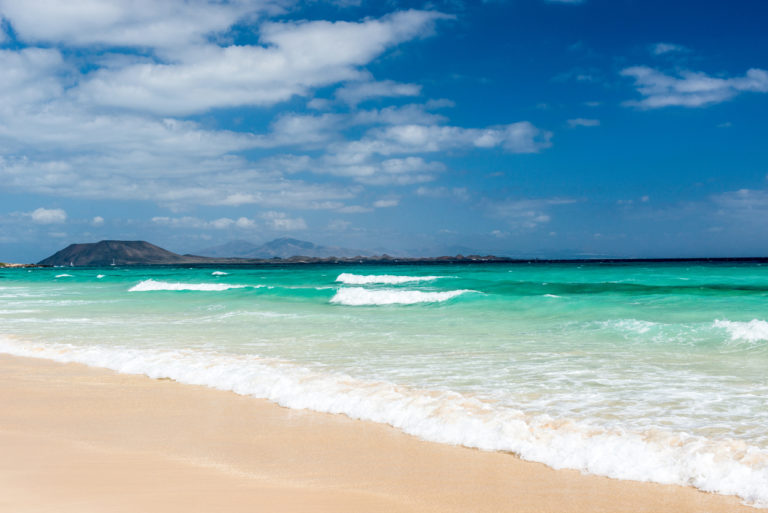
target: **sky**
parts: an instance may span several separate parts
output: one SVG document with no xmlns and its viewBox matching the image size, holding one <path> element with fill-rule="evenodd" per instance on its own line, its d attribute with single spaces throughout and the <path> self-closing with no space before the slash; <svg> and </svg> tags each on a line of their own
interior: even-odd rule
<svg viewBox="0 0 768 513">
<path fill-rule="evenodd" d="M 598 0 L 375 1 L 371 0 L 0 0 L 0 261 L 35 262 L 70 244 L 108 239 L 145 240 L 184 254 L 238 239 L 260 244 L 284 235 L 321 244 L 407 255 L 435 255 L 477 252 L 528 258 L 768 256 L 768 2 L 761 0 L 712 1 Z"/>
</svg>

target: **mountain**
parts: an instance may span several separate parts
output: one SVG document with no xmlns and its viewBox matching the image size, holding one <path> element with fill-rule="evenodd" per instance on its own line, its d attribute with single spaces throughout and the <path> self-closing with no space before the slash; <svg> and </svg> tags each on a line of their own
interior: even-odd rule
<svg viewBox="0 0 768 513">
<path fill-rule="evenodd" d="M 198 254 L 211 257 L 230 257 L 263 259 L 278 258 L 288 258 L 296 256 L 303 256 L 317 258 L 337 257 L 342 258 L 360 256 L 372 256 L 371 252 L 367 251 L 330 246 L 317 245 L 313 243 L 286 237 L 282 237 L 258 246 L 246 241 L 232 241 L 219 246 L 200 250 Z"/>
<path fill-rule="evenodd" d="M 49 266 L 170 265 L 192 265 L 197 264 L 206 265 L 235 264 L 242 265 L 275 264 L 336 263 L 344 262 L 353 263 L 383 263 L 402 262 L 425 263 L 509 261 L 501 257 L 472 255 L 464 256 L 449 256 L 418 258 L 405 258 L 395 257 L 384 254 L 376 256 L 366 252 L 335 247 L 319 246 L 309 242 L 286 238 L 280 238 L 258 247 L 249 258 L 219 257 L 210 257 L 191 255 L 179 255 L 144 241 L 101 241 L 97 243 L 73 244 L 41 261 L 36 265 Z"/>
<path fill-rule="evenodd" d="M 195 253 L 198 255 L 210 257 L 220 257 L 224 258 L 231 257 L 246 258 L 251 254 L 258 250 L 260 246 L 244 240 L 233 240 L 224 244 L 199 250 Z"/>
<path fill-rule="evenodd" d="M 122 241 L 107 240 L 96 243 L 73 244 L 45 259 L 39 262 L 39 265 L 68 266 L 105 266 L 113 264 L 120 265 L 140 265 L 189 263 L 202 262 L 208 259 L 190 256 L 183 256 L 169 251 L 144 241 Z"/>
</svg>

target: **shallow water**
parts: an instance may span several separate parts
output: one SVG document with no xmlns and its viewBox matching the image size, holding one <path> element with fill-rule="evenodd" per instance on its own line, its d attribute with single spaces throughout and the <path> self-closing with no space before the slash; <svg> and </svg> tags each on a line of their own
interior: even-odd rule
<svg viewBox="0 0 768 513">
<path fill-rule="evenodd" d="M 336 412 L 389 424 L 428 440 L 506 451 L 559 468 L 574 468 L 612 477 L 682 484 L 720 493 L 736 494 L 753 504 L 768 506 L 768 268 L 757 264 L 514 264 L 391 266 L 358 265 L 190 268 L 114 268 L 18 269 L 0 271 L 0 351 L 83 363 L 220 388 L 266 398 L 290 407 Z"/>
</svg>

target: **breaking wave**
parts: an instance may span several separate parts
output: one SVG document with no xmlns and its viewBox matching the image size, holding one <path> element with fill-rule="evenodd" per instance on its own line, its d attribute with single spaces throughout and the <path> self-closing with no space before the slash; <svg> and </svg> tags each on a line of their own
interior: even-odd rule
<svg viewBox="0 0 768 513">
<path fill-rule="evenodd" d="M 129 292 L 164 291 L 222 291 L 232 289 L 245 288 L 249 285 L 238 285 L 218 283 L 172 283 L 147 279 L 135 285 L 129 289 Z"/>
<path fill-rule="evenodd" d="M 350 287 L 346 288 L 340 288 L 330 301 L 332 303 L 350 306 L 368 306 L 391 305 L 409 305 L 421 303 L 432 303 L 443 302 L 472 291 L 468 290 L 458 290 L 435 292 L 427 292 L 415 290 L 384 289 L 372 290 L 358 287 Z"/>
<path fill-rule="evenodd" d="M 341 273 L 336 279 L 337 282 L 354 285 L 377 284 L 399 284 L 412 282 L 429 281 L 435 280 L 442 277 L 438 276 L 412 276 L 390 275 L 359 275 L 347 273 Z"/>
<path fill-rule="evenodd" d="M 733 341 L 742 340 L 750 342 L 755 342 L 763 340 L 768 340 L 768 322 L 762 320 L 754 319 L 748 322 L 739 322 L 724 320 L 716 320 L 713 327 L 725 329 Z"/>
<path fill-rule="evenodd" d="M 169 378 L 182 383 L 200 385 L 265 399 L 287 407 L 339 414 L 389 425 L 426 440 L 488 450 L 512 452 L 527 460 L 542 462 L 554 468 L 571 468 L 614 478 L 693 486 L 705 491 L 738 496 L 754 506 L 768 507 L 768 452 L 737 440 L 718 440 L 655 429 L 638 432 L 606 428 L 569 419 L 554 419 L 546 415 L 532 415 L 508 406 L 447 390 L 420 390 L 383 381 L 363 381 L 338 372 L 324 372 L 283 360 L 198 350 L 157 350 L 98 346 L 80 347 L 68 344 L 36 344 L 0 336 L 0 352 L 21 356 L 87 364 L 130 374 L 142 374 L 154 378 Z"/>
</svg>

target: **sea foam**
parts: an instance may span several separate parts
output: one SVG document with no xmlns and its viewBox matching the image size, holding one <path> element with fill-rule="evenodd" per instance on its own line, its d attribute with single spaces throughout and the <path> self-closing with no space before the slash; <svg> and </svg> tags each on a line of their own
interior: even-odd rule
<svg viewBox="0 0 768 513">
<path fill-rule="evenodd" d="M 200 385 L 270 400 L 285 407 L 333 413 L 391 425 L 407 433 L 430 441 L 461 445 L 485 450 L 514 452 L 524 459 L 541 462 L 555 468 L 570 468 L 615 478 L 692 486 L 711 492 L 736 495 L 755 506 L 768 507 L 768 452 L 735 440 L 714 440 L 692 435 L 651 430 L 642 432 L 603 429 L 598 426 L 567 419 L 554 419 L 544 415 L 527 415 L 519 410 L 451 391 L 419 390 L 382 381 L 362 381 L 341 373 L 323 372 L 282 360 L 201 350 L 191 351 L 158 350 L 99 346 L 80 347 L 68 344 L 35 344 L 0 335 L 0 352 L 22 356 L 88 364 L 131 374 L 143 374 L 153 378 L 169 378 L 182 383 Z"/>
<path fill-rule="evenodd" d="M 754 342 L 768 340 L 768 322 L 762 320 L 754 319 L 748 322 L 738 322 L 726 320 L 716 320 L 713 327 L 726 329 L 732 340 L 744 340 L 750 342 Z"/>
<path fill-rule="evenodd" d="M 457 290 L 434 292 L 427 292 L 415 290 L 387 289 L 372 290 L 359 287 L 340 288 L 330 301 L 332 303 L 350 306 L 366 306 L 393 305 L 397 304 L 406 305 L 441 302 L 451 299 L 470 291 L 466 290 Z"/>
<path fill-rule="evenodd" d="M 435 280 L 442 277 L 438 276 L 413 276 L 391 275 L 359 275 L 347 273 L 341 273 L 336 279 L 337 282 L 354 285 L 377 284 L 399 284 L 412 282 L 429 281 Z"/>
<path fill-rule="evenodd" d="M 223 291 L 231 289 L 246 288 L 248 285 L 238 285 L 219 283 L 172 283 L 148 279 L 140 282 L 129 289 L 130 292 L 165 291 Z"/>
</svg>

